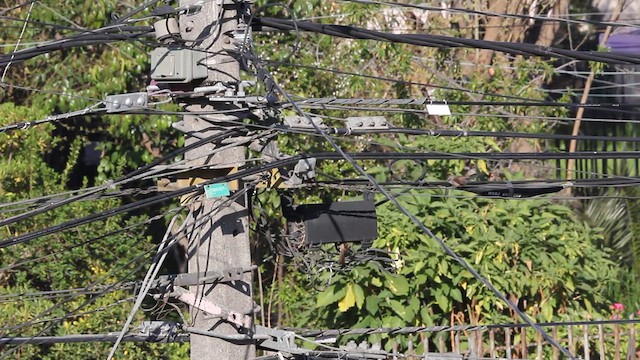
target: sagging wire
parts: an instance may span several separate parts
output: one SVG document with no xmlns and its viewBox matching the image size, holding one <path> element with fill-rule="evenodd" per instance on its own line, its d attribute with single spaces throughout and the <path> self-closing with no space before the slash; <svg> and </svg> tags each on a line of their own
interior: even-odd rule
<svg viewBox="0 0 640 360">
<path fill-rule="evenodd" d="M 178 207 L 172 208 L 162 213 L 149 218 L 149 219 L 133 224 L 127 226 L 84 241 L 80 243 L 67 246 L 62 248 L 58 251 L 50 252 L 45 255 L 39 256 L 34 256 L 22 259 L 16 263 L 11 264 L 0 269 L 0 274 L 7 272 L 13 269 L 19 268 L 31 263 L 41 261 L 53 257 L 57 257 L 60 253 L 64 253 L 74 249 L 80 247 L 95 243 L 114 235 L 130 232 L 132 230 L 140 227 L 149 225 L 156 221 L 162 220 L 167 216 L 181 210 L 182 206 Z"/>
<path fill-rule="evenodd" d="M 23 25 L 22 29 L 15 47 L 13 52 L 9 61 L 6 65 L 0 79 L 0 83 L 3 83 L 9 68 L 13 62 L 15 58 L 15 54 L 20 45 L 20 41 L 21 42 L 25 32 L 27 25 L 27 23 L 31 15 L 33 8 L 35 4 L 35 1 L 30 4 L 27 14 L 26 19 L 26 20 Z"/>
<path fill-rule="evenodd" d="M 110 291 L 111 287 L 109 285 L 100 293 L 89 298 L 72 310 L 67 312 L 62 318 L 57 318 L 48 325 L 29 338 L 34 338 L 40 336 L 48 331 L 65 319 L 71 318 L 87 306 L 98 300 L 103 295 Z M 151 248 L 122 265 L 113 268 L 105 276 L 89 285 L 85 288 L 89 288 L 101 282 L 117 270 L 123 269 L 136 262 L 140 259 L 150 254 L 153 248 Z M 51 307 L 35 316 L 36 318 L 48 314 L 75 299 L 76 298 L 72 297 Z M 3 359 L 22 348 L 27 343 L 22 343 L 2 354 L 0 354 L 0 359 Z M 127 278 L 141 269 L 144 264 L 140 264 L 123 276 L 123 278 Z M 30 321 L 22 324 L 19 328 L 30 326 Z M 7 333 L 3 334 L 0 334 L 0 337 L 6 337 Z"/>
<path fill-rule="evenodd" d="M 56 115 L 52 115 L 48 116 L 43 119 L 36 120 L 23 122 L 18 123 L 0 127 L 0 133 L 19 130 L 26 130 L 34 126 L 35 126 L 47 123 L 56 122 L 82 116 L 106 113 L 106 108 L 100 108 L 100 106 L 104 104 L 103 100 L 93 105 L 80 110 L 70 112 Z"/>
<path fill-rule="evenodd" d="M 156 174 L 160 171 L 153 168 L 186 152 L 207 143 L 220 141 L 230 135 L 238 133 L 239 129 L 228 129 L 219 134 L 216 134 L 196 141 L 179 149 L 177 149 L 164 156 L 125 175 L 116 179 L 108 181 L 102 185 L 96 186 L 77 195 L 72 196 L 55 203 L 50 203 L 44 206 L 6 219 L 0 220 L 0 226 L 5 226 L 16 222 L 74 202 L 88 197 L 96 193 L 108 190 L 135 180 L 146 177 L 152 174 Z"/>
<path fill-rule="evenodd" d="M 280 94 L 286 98 L 299 115 L 305 117 L 314 128 L 336 151 L 340 156 L 350 163 L 352 167 L 370 182 L 378 191 L 392 202 L 398 210 L 399 210 L 420 228 L 425 233 L 437 242 L 442 249 L 489 289 L 501 300 L 509 306 L 513 311 L 517 313 L 522 320 L 529 324 L 544 338 L 566 356 L 572 359 L 576 359 L 569 350 L 563 347 L 540 327 L 535 324 L 532 320 L 490 282 L 482 276 L 452 249 L 439 237 L 428 228 L 413 214 L 409 211 L 395 198 L 390 194 L 369 174 L 356 162 L 353 156 L 345 152 L 329 135 L 325 134 L 319 126 L 299 107 L 295 101 L 273 78 L 263 67 L 262 72 L 270 77 L 269 81 L 272 82 L 275 88 Z M 252 62 L 254 66 L 261 67 L 260 60 L 249 49 L 240 54 Z"/>
<path fill-rule="evenodd" d="M 483 10 L 475 10 L 462 8 L 448 7 L 439 7 L 420 4 L 414 4 L 398 2 L 388 1 L 362 0 L 340 0 L 345 2 L 349 2 L 372 5 L 370 4 L 398 7 L 412 8 L 429 11 L 459 13 L 466 14 L 479 15 L 493 17 L 510 18 L 537 21 L 550 22 L 557 22 L 573 24 L 588 24 L 601 26 L 626 27 L 638 28 L 640 25 L 635 23 L 629 23 L 606 21 L 602 21 L 583 19 L 571 19 L 556 17 L 506 13 L 500 13 Z"/>
<path fill-rule="evenodd" d="M 139 289 L 135 302 L 119 334 L 108 355 L 107 360 L 111 360 L 115 354 L 120 343 L 127 332 L 132 321 L 152 285 L 152 281 L 157 275 L 164 262 L 167 255 L 167 252 L 162 253 L 159 257 L 158 255 L 161 251 L 168 246 L 169 239 L 174 225 L 180 214 L 178 213 L 173 216 L 168 225 L 164 237 L 158 246 L 157 253 L 153 258 L 152 261 Z M 179 233 L 183 230 L 187 223 L 185 220 L 175 233 Z M 187 216 L 188 218 L 191 214 L 191 210 Z"/>
</svg>

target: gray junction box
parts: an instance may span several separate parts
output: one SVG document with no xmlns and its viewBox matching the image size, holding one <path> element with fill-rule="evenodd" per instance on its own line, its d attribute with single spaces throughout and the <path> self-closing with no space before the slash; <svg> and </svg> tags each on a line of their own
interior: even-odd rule
<svg viewBox="0 0 640 360">
<path fill-rule="evenodd" d="M 151 53 L 151 78 L 160 83 L 188 83 L 197 79 L 203 79 L 207 77 L 207 67 L 205 63 L 206 53 L 201 51 L 196 51 L 188 49 L 160 47 L 155 49 Z"/>
</svg>

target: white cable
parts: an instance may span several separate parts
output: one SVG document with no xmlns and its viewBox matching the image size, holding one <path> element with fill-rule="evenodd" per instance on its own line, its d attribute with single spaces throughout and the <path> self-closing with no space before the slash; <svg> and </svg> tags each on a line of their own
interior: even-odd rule
<svg viewBox="0 0 640 360">
<path fill-rule="evenodd" d="M 27 15 L 15 48 L 13 52 L 10 60 L 8 64 L 6 65 L 1 78 L 0 83 L 3 83 L 6 75 L 11 64 L 12 64 L 14 57 L 15 59 L 15 54 L 20 45 L 20 43 L 24 34 L 33 8 L 35 3 L 35 1 L 30 4 L 30 6 Z"/>
</svg>

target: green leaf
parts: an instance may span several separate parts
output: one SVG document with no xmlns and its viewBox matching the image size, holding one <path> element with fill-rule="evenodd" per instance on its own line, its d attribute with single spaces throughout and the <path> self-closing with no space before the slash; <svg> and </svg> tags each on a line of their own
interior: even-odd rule
<svg viewBox="0 0 640 360">
<path fill-rule="evenodd" d="M 449 311 L 450 305 L 449 299 L 443 294 L 441 293 L 435 296 L 436 300 L 436 302 L 442 311 L 447 312 Z"/>
<path fill-rule="evenodd" d="M 395 275 L 389 275 L 386 279 L 386 287 L 395 295 L 406 295 L 409 290 L 409 285 L 407 281 L 403 276 Z"/>
<path fill-rule="evenodd" d="M 450 297 L 457 302 L 461 303 L 462 301 L 462 296 L 461 291 L 457 288 L 452 288 L 449 294 Z"/>
<path fill-rule="evenodd" d="M 365 296 L 363 288 L 357 284 L 354 284 L 354 288 L 356 304 L 359 310 L 360 309 L 361 309 L 363 305 L 365 300 Z"/>
<path fill-rule="evenodd" d="M 336 285 L 332 285 L 324 291 L 318 294 L 316 301 L 316 307 L 320 308 L 334 303 L 341 299 L 345 296 L 346 292 L 346 288 L 342 287 L 336 291 Z"/>
<path fill-rule="evenodd" d="M 367 296 L 365 302 L 365 307 L 367 311 L 371 314 L 375 314 L 378 312 L 379 308 L 380 298 L 377 296 Z"/>
</svg>

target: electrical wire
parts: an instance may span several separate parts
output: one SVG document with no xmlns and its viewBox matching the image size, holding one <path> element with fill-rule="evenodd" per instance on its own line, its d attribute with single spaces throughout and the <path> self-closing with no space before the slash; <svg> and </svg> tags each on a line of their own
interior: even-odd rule
<svg viewBox="0 0 640 360">
<path fill-rule="evenodd" d="M 116 350 L 126 334 L 133 319 L 152 285 L 151 281 L 156 277 L 166 257 L 167 253 L 165 252 L 158 256 L 158 255 L 168 244 L 169 238 L 179 214 L 175 214 L 172 218 L 169 223 L 163 239 L 158 247 L 156 255 L 152 260 L 152 262 L 143 280 L 134 305 L 130 311 L 128 316 L 106 360 L 111 360 L 115 354 Z M 186 224 L 186 220 L 175 233 L 180 233 Z"/>
<path fill-rule="evenodd" d="M 113 267 L 98 279 L 81 289 L 78 289 L 77 294 L 69 294 L 65 299 L 34 316 L 35 320 L 31 320 L 12 327 L 13 331 L 38 323 L 63 320 L 71 317 L 75 312 L 67 314 L 61 317 L 45 320 L 39 318 L 49 314 L 65 305 L 75 300 L 80 296 L 84 296 L 91 292 L 94 287 L 99 286 L 101 291 L 91 294 L 90 299 L 95 299 L 86 304 L 90 304 L 105 294 L 115 291 L 114 288 L 120 288 L 123 284 L 127 284 L 131 283 L 122 280 L 108 285 L 99 285 L 104 281 L 109 279 L 120 271 L 125 270 L 132 264 L 150 254 L 153 249 L 150 248 L 123 264 L 117 262 L 113 263 Z M 124 275 L 123 279 L 127 278 L 139 270 L 142 265 L 140 265 L 135 268 Z M 0 337 L 7 335 L 9 333 L 3 333 Z"/>
<path fill-rule="evenodd" d="M 219 141 L 233 134 L 242 133 L 237 129 L 228 129 L 218 134 L 210 136 L 175 150 L 164 156 L 155 160 L 147 165 L 141 167 L 134 171 L 114 180 L 110 181 L 103 185 L 97 186 L 80 194 L 70 197 L 55 203 L 50 203 L 42 207 L 6 219 L 0 220 L 0 227 L 8 225 L 24 219 L 30 217 L 40 214 L 85 198 L 95 193 L 113 188 L 133 180 L 151 170 L 156 166 L 183 154 L 188 151 L 207 143 Z"/>
<path fill-rule="evenodd" d="M 155 196 L 77 219 L 71 220 L 57 225 L 16 236 L 12 238 L 0 241 L 0 249 L 31 241 L 37 238 L 73 228 L 120 214 L 162 202 L 183 195 L 193 192 L 202 192 L 203 186 L 211 184 L 231 181 L 287 165 L 292 165 L 303 159 L 307 159 L 313 157 L 320 160 L 338 160 L 344 158 L 340 152 L 330 153 L 303 154 L 240 171 L 233 174 L 210 180 L 204 183 L 187 187 Z M 582 152 L 568 153 L 553 152 L 549 153 L 356 153 L 346 154 L 353 160 L 393 160 L 410 158 L 424 160 L 448 160 L 481 159 L 493 161 L 502 160 L 526 160 L 577 159 L 640 159 L 640 152 Z"/>
<path fill-rule="evenodd" d="M 81 312 L 77 312 L 70 316 L 62 316 L 56 317 L 37 320 L 33 320 L 29 321 L 29 326 L 32 327 L 36 325 L 44 324 L 59 321 L 63 321 L 84 316 L 102 312 L 111 308 L 116 307 L 134 300 L 134 297 L 128 297 L 116 301 L 108 305 L 93 309 Z M 0 327 L 0 331 L 14 331 L 14 330 L 26 327 L 21 325 L 17 325 L 15 326 L 10 326 Z M 97 293 L 89 295 L 97 295 L 101 296 L 104 295 L 100 292 L 96 292 Z M 109 289 L 108 293 L 114 291 L 121 291 L 122 289 L 115 290 Z M 86 294 L 81 295 L 77 295 L 73 298 L 76 299 L 80 296 L 86 296 Z M 71 299 L 70 297 L 67 299 Z"/>
<path fill-rule="evenodd" d="M 102 101 L 98 103 L 84 109 L 66 113 L 56 115 L 52 115 L 48 116 L 43 119 L 24 122 L 9 125 L 0 127 L 0 133 L 18 130 L 25 130 L 31 127 L 47 123 L 56 122 L 82 116 L 101 114 L 106 113 L 106 108 L 97 108 L 105 103 Z"/>
<path fill-rule="evenodd" d="M 6 66 L 10 63 L 22 62 L 37 56 L 56 51 L 76 47 L 83 47 L 93 45 L 105 44 L 116 41 L 121 41 L 136 40 L 151 33 L 154 28 L 147 26 L 131 26 L 123 24 L 119 24 L 83 32 L 83 33 L 71 36 L 58 40 L 49 41 L 44 44 L 5 54 L 0 55 L 0 66 Z"/>
<path fill-rule="evenodd" d="M 463 90 L 453 87 L 412 81 L 374 75 L 357 73 L 324 67 L 307 65 L 281 61 L 269 61 L 265 64 L 275 66 L 282 66 L 296 68 L 322 71 L 341 75 L 345 75 L 389 82 L 406 85 L 418 86 L 437 89 L 453 91 L 460 91 L 486 96 L 498 97 L 517 100 L 528 101 L 538 101 L 535 99 L 517 96 L 485 92 L 471 89 L 463 89 Z"/>
<path fill-rule="evenodd" d="M 483 106 L 538 107 L 548 107 L 585 108 L 596 109 L 600 111 L 611 111 L 632 113 L 637 115 L 637 111 L 623 111 L 622 108 L 636 108 L 637 104 L 611 103 L 574 103 L 547 101 L 514 102 L 506 101 L 446 101 L 442 102 L 436 101 L 426 98 L 398 98 L 396 99 L 390 98 L 302 98 L 296 101 L 299 106 L 310 107 L 316 106 L 322 108 L 334 105 L 347 106 L 353 106 L 353 110 L 358 110 L 363 105 L 394 106 L 400 106 L 404 105 L 408 106 L 415 105 L 420 106 L 434 104 L 469 106 Z"/>
<path fill-rule="evenodd" d="M 301 30 L 338 37 L 353 39 L 384 41 L 395 43 L 401 43 L 419 46 L 441 48 L 477 48 L 497 51 L 514 55 L 522 55 L 577 60 L 592 61 L 613 64 L 640 64 L 640 58 L 617 52 L 609 52 L 579 51 L 540 46 L 535 44 L 502 42 L 460 38 L 425 34 L 393 34 L 351 26 L 337 25 L 331 25 L 309 22 L 297 22 L 296 26 Z M 293 21 L 273 18 L 256 18 L 253 25 L 260 27 L 267 27 L 282 30 L 294 30 Z"/>
<path fill-rule="evenodd" d="M 541 336 L 566 356 L 572 359 L 576 359 L 567 349 L 563 347 L 554 339 L 547 334 L 543 329 L 538 326 L 522 311 L 489 281 L 477 272 L 462 258 L 446 244 L 443 240 L 432 232 L 414 215 L 409 211 L 395 198 L 379 185 L 377 181 L 363 169 L 360 165 L 355 162 L 355 157 L 343 151 L 341 147 L 328 135 L 324 133 L 320 127 L 307 115 L 273 78 L 265 69 L 263 73 L 270 77 L 273 84 L 276 90 L 289 101 L 298 114 L 305 117 L 309 123 L 313 125 L 314 129 L 333 147 L 342 158 L 349 162 L 352 167 L 369 181 L 378 191 L 392 202 L 399 211 L 400 211 L 419 227 L 423 232 L 436 241 L 445 252 L 455 260 L 488 288 L 500 299 L 505 303 L 527 323 L 531 325 Z M 257 67 L 262 67 L 260 63 L 260 59 L 248 51 L 241 53 Z"/>
<path fill-rule="evenodd" d="M 16 54 L 15 53 L 19 47 L 25 32 L 27 26 L 27 22 L 29 19 L 32 13 L 33 8 L 36 2 L 32 2 L 29 7 L 27 14 L 25 23 L 24 23 L 17 41 L 16 45 L 12 54 Z M 9 61 L 5 66 L 2 75 L 0 79 L 0 83 L 3 83 L 6 75 L 10 66 L 13 62 L 16 56 L 12 55 Z"/>
<path fill-rule="evenodd" d="M 104 288 L 108 288 L 112 291 L 117 291 L 131 289 L 138 284 L 132 282 L 128 283 L 119 283 L 115 286 L 109 285 L 95 287 L 89 290 L 85 288 L 76 288 L 60 290 L 39 291 L 5 294 L 0 294 L 0 303 L 6 303 L 18 301 L 33 301 L 48 300 L 71 295 L 92 295 L 99 294 Z M 0 330 L 5 330 L 4 328 L 0 328 Z"/>
<path fill-rule="evenodd" d="M 640 25 L 632 23 L 590 20 L 586 19 L 569 19 L 557 17 L 528 15 L 508 13 L 499 13 L 495 12 L 452 7 L 439 7 L 406 3 L 387 1 L 361 0 L 343 0 L 341 1 L 364 4 L 411 8 L 429 11 L 459 13 L 495 17 L 519 19 L 546 22 L 556 22 L 572 24 L 586 24 L 602 26 L 621 27 L 627 27 L 638 28 Z"/>
<path fill-rule="evenodd" d="M 240 121 L 224 120 L 223 122 L 232 125 L 243 125 L 250 129 L 272 129 L 284 133 L 305 135 L 318 137 L 322 136 L 316 133 L 312 133 L 307 130 L 294 128 L 283 126 L 270 126 L 255 124 L 246 124 Z M 420 152 L 424 149 L 399 145 L 395 144 L 386 143 L 341 136 L 343 137 L 335 138 L 336 141 L 348 141 L 353 143 L 380 146 L 414 152 Z M 565 171 L 565 168 L 536 164 L 527 164 L 528 167 L 537 168 L 545 170 L 561 171 Z M 577 173 L 594 177 L 610 177 L 610 175 L 593 171 L 580 170 L 576 170 Z M 468 158 L 465 160 L 487 160 L 479 157 L 473 159 Z M 618 178 L 634 179 L 628 177 L 618 176 Z M 318 116 L 315 114 L 309 114 L 309 116 Z M 327 133 L 328 133 L 333 130 L 328 130 Z"/>
<path fill-rule="evenodd" d="M 21 3 L 19 3 L 11 7 L 4 9 L 1 11 L 0 12 L 0 16 L 1 16 L 12 11 L 29 5 L 37 1 L 38 0 L 28 0 Z"/>
<path fill-rule="evenodd" d="M 29 338 L 34 338 L 42 335 L 64 320 L 72 317 L 82 310 L 82 309 L 98 300 L 102 295 L 108 292 L 111 289 L 107 286 L 102 293 L 92 296 L 76 307 L 72 310 L 67 312 L 63 317 L 55 319 L 50 324 L 33 335 Z M 85 288 L 89 288 L 98 284 L 117 270 L 123 269 L 132 264 L 133 264 L 145 256 L 149 255 L 154 248 L 148 250 L 128 261 L 123 265 L 113 268 L 104 276 L 99 280 L 94 282 Z M 70 302 L 76 298 L 71 298 L 59 303 L 35 316 L 36 318 L 45 315 L 67 303 Z M 6 358 L 13 353 L 19 350 L 24 344 L 21 344 L 0 355 L 0 359 Z M 143 264 L 140 264 L 123 276 L 124 279 L 134 274 L 142 268 Z M 22 325 L 21 327 L 29 326 L 28 322 Z M 8 334 L 1 334 L 0 338 L 4 337 Z"/>
<path fill-rule="evenodd" d="M 180 210 L 183 206 L 179 206 L 167 210 L 160 214 L 153 216 L 146 220 L 117 229 L 96 237 L 71 245 L 64 247 L 57 251 L 49 252 L 47 254 L 39 256 L 33 256 L 22 259 L 16 263 L 10 264 L 0 269 L 0 273 L 4 273 L 10 270 L 19 268 L 31 263 L 40 261 L 54 257 L 54 258 L 62 253 L 65 253 L 76 248 L 95 243 L 112 236 L 127 232 L 140 227 L 149 225 L 156 221 L 164 219 L 164 217 Z"/>
</svg>

